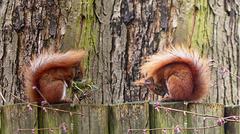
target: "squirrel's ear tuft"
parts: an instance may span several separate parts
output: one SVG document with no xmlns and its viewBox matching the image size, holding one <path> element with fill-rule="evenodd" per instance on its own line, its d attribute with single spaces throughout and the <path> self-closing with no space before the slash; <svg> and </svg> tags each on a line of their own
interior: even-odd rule
<svg viewBox="0 0 240 134">
<path fill-rule="evenodd" d="M 79 66 L 81 62 L 82 61 L 77 61 L 74 65 L 74 67 L 79 67 Z"/>
<path fill-rule="evenodd" d="M 154 79 L 151 77 L 149 78 L 144 81 L 146 83 L 144 84 L 150 85 L 148 84 L 153 84 L 154 83 Z"/>
</svg>

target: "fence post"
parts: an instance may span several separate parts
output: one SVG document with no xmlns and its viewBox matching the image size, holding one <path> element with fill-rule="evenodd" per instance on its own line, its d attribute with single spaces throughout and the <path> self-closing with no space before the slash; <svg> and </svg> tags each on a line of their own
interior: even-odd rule
<svg viewBox="0 0 240 134">
<path fill-rule="evenodd" d="M 38 128 L 38 112 L 37 108 L 27 104 L 15 104 L 13 105 L 2 106 L 1 109 L 1 134 L 17 134 L 19 129 L 31 129 Z M 22 130 L 19 132 L 26 134 L 30 134 L 32 133 L 31 130 L 24 131 L 26 130 Z M 37 133 L 38 132 L 34 133 L 37 134 Z"/>
<path fill-rule="evenodd" d="M 240 123 L 238 122 L 227 122 L 224 127 L 225 129 L 225 134 L 239 134 L 240 132 Z M 238 106 L 225 106 L 225 117 L 230 116 L 235 116 L 233 115 L 237 116 L 240 116 L 240 105 L 236 105 Z"/>
<path fill-rule="evenodd" d="M 110 134 L 124 134 L 128 133 L 128 130 L 129 129 L 149 129 L 150 128 L 149 115 L 149 103 L 147 102 L 136 102 L 132 103 L 128 103 L 117 105 L 111 105 L 109 118 L 110 120 Z M 132 134 L 142 133 L 142 130 L 140 132 L 138 131 L 133 131 L 129 132 L 131 134 Z M 149 134 L 149 132 L 146 132 L 146 134 Z"/>
<path fill-rule="evenodd" d="M 108 122 L 109 118 L 109 106 L 105 105 L 76 105 L 75 108 L 76 108 L 76 112 L 81 113 L 84 115 L 80 118 L 75 118 L 74 125 L 74 134 L 109 134 L 109 126 Z"/>
<path fill-rule="evenodd" d="M 154 104 L 156 102 L 150 102 L 150 113 L 151 129 L 162 128 L 173 128 L 173 129 L 167 130 L 165 130 L 167 134 L 168 133 L 174 133 L 174 130 L 173 130 L 178 124 L 181 128 L 187 127 L 183 125 L 186 121 L 186 116 L 184 116 L 183 112 L 178 112 L 167 109 L 170 108 L 182 110 L 186 110 L 186 104 L 185 106 L 183 102 L 158 102 L 165 108 L 162 108 L 158 107 L 158 110 L 156 110 Z M 155 130 L 150 133 L 152 134 L 163 134 L 162 131 L 163 130 Z"/>
<path fill-rule="evenodd" d="M 188 105 L 188 111 L 193 112 L 198 114 L 202 114 L 216 116 L 216 117 L 210 117 L 191 114 L 188 114 L 188 118 L 187 123 L 188 128 L 193 128 L 208 127 L 212 127 L 214 128 L 206 129 L 197 129 L 197 131 L 201 134 L 224 134 L 224 128 L 223 126 L 215 127 L 213 126 L 217 126 L 218 122 L 217 117 L 220 117 L 220 118 L 224 117 L 224 105 L 220 104 L 213 104 L 195 103 L 191 103 L 189 104 Z M 188 130 L 188 133 L 190 134 L 195 133 L 194 130 Z"/>
</svg>

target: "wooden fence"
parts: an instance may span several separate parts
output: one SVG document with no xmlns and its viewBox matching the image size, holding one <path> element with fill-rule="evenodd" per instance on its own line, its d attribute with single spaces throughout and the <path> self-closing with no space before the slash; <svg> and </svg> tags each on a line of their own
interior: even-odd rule
<svg viewBox="0 0 240 134">
<path fill-rule="evenodd" d="M 65 110 L 64 112 L 60 112 L 60 110 L 52 110 L 25 104 L 20 104 L 5 106 L 1 106 L 1 134 L 33 134 L 33 130 L 35 134 L 49 134 L 53 133 L 60 134 L 70 133 L 63 130 L 65 126 L 71 133 L 76 134 L 142 134 L 146 132 L 146 134 L 162 134 L 164 130 L 167 134 L 174 133 L 174 129 L 178 125 L 182 128 L 194 128 L 190 130 L 183 130 L 183 133 L 191 134 L 197 131 L 201 134 L 238 134 L 240 131 L 240 123 L 236 122 L 227 122 L 225 125 L 214 127 L 221 124 L 218 119 L 233 115 L 239 116 L 239 106 L 232 106 L 224 107 L 224 105 L 218 104 L 202 104 L 198 103 L 190 104 L 185 104 L 181 102 L 171 102 L 161 103 L 161 106 L 156 109 L 153 102 L 137 102 L 135 103 L 130 103 L 115 105 L 80 105 L 72 106 L 68 104 L 63 104 L 53 105 L 54 108 Z M 147 130 L 155 128 L 166 128 L 163 130 Z M 148 131 L 138 130 L 133 130 L 136 129 L 145 129 Z M 186 112 L 173 110 L 173 109 L 183 110 Z M 204 127 L 213 127 L 206 129 L 200 129 Z M 82 116 L 76 114 L 74 112 L 83 114 Z M 216 116 L 214 117 L 207 117 L 206 115 Z M 37 129 L 46 129 L 39 131 Z M 199 114 L 197 116 L 193 113 Z M 63 125 L 64 121 L 66 125 Z"/>
</svg>

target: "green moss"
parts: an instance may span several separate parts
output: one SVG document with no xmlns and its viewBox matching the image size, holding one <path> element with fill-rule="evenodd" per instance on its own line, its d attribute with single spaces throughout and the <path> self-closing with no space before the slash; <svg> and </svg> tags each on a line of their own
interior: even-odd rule
<svg viewBox="0 0 240 134">
<path fill-rule="evenodd" d="M 84 49 L 88 51 L 89 52 L 88 56 L 91 58 L 85 58 L 83 62 L 84 66 L 92 63 L 92 56 L 90 56 L 97 44 L 98 36 L 99 22 L 94 12 L 94 8 L 95 0 L 74 0 L 76 1 L 72 1 L 71 6 L 68 7 L 69 13 L 67 20 L 66 32 L 62 41 L 63 47 L 62 45 L 62 50 L 65 51 L 72 49 Z M 81 36 L 80 33 L 81 29 L 82 31 Z M 91 66 L 91 65 L 87 65 L 89 66 Z"/>
<path fill-rule="evenodd" d="M 191 34 L 192 28 L 194 17 L 194 1 L 187 1 L 189 2 L 183 1 L 180 10 L 180 14 L 178 16 L 176 32 L 174 34 L 174 43 L 181 44 L 181 43 L 185 44 L 189 44 L 189 38 Z M 175 8 L 177 8 L 176 6 Z"/>
<path fill-rule="evenodd" d="M 190 2 L 183 1 L 182 5 L 181 6 L 180 12 L 178 20 L 178 24 L 174 36 L 174 43 L 178 43 L 179 44 L 183 43 L 185 44 L 189 44 L 189 43 L 193 28 L 193 24 L 194 26 L 194 30 L 191 41 L 191 47 L 195 50 L 196 50 L 200 49 L 202 54 L 206 54 L 206 49 L 209 44 L 210 39 L 211 41 L 211 35 L 210 37 L 211 31 L 212 33 L 211 28 L 213 20 L 207 1 L 208 0 L 205 0 L 201 1 L 188 1 Z M 195 26 L 194 23 L 194 17 L 195 19 Z M 195 11 L 196 13 L 196 19 L 195 16 Z"/>
<path fill-rule="evenodd" d="M 193 48 L 202 50 L 202 54 L 204 55 L 205 54 L 207 50 L 206 49 L 210 42 L 209 42 L 211 39 L 211 34 L 212 30 L 211 25 L 213 21 L 213 18 L 211 14 L 210 13 L 210 9 L 208 5 L 207 0 L 203 0 L 205 1 L 196 1 L 196 5 L 195 5 L 198 10 L 197 11 L 195 24 L 193 38 L 192 36 L 192 41 L 191 43 Z"/>
<path fill-rule="evenodd" d="M 72 3 L 72 7 L 68 10 L 71 10 L 68 19 L 68 21 L 66 33 L 63 40 L 63 44 L 65 47 L 71 47 L 71 49 L 75 48 L 76 47 L 88 50 L 92 50 L 96 44 L 98 35 L 97 33 L 98 25 L 98 21 L 94 13 L 94 0 L 83 1 L 79 0 L 80 1 L 75 1 Z M 80 30 L 82 27 L 82 33 L 80 38 Z M 81 23 L 83 24 L 81 27 Z M 67 45 L 65 46 L 65 44 L 69 44 Z"/>
</svg>

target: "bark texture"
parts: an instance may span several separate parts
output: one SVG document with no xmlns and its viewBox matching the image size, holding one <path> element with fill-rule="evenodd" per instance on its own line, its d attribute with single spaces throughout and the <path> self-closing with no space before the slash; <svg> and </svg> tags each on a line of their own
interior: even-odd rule
<svg viewBox="0 0 240 134">
<path fill-rule="evenodd" d="M 28 64 L 28 62 L 31 58 L 33 54 L 39 54 L 43 48 L 58 50 L 62 47 L 62 39 L 65 34 L 66 30 L 66 26 L 68 15 L 70 11 L 68 10 L 69 2 L 58 0 L 60 1 L 50 0 L 3 0 L 0 4 L 1 8 L 0 12 L 1 20 L 0 25 L 1 29 L 0 34 L 1 39 L 0 42 L 0 78 L 1 92 L 7 102 L 15 101 L 19 101 L 18 99 L 14 99 L 10 93 L 10 92 L 21 98 L 26 99 L 24 96 L 23 86 L 23 82 L 24 78 L 22 77 L 23 65 Z M 4 103 L 2 98 L 0 103 Z"/>
<path fill-rule="evenodd" d="M 212 79 L 211 83 L 212 87 L 208 96 L 206 102 L 229 104 L 239 104 L 239 79 L 235 76 L 239 74 L 239 15 L 239 3 L 235 1 L 184 1 L 151 0 L 149 1 L 127 0 L 103 1 L 96 1 L 96 14 L 99 21 L 100 35 L 98 44 L 99 48 L 99 52 L 103 54 L 103 67 L 96 68 L 98 72 L 97 74 L 98 81 L 95 81 L 100 87 L 102 99 L 96 102 L 107 103 L 125 102 L 143 100 L 154 100 L 159 99 L 157 96 L 153 95 L 144 87 L 134 86 L 132 83 L 141 77 L 139 73 L 139 66 L 143 63 L 143 59 L 148 55 L 151 55 L 159 51 L 167 45 L 171 43 L 178 44 L 184 43 L 193 49 L 199 51 L 201 55 L 206 56 L 215 61 L 212 66 Z M 220 74 L 224 68 L 231 73 Z"/>
<path fill-rule="evenodd" d="M 210 34 L 211 40 L 209 40 L 209 50 L 208 55 L 218 63 L 213 65 L 212 72 L 213 87 L 208 99 L 211 102 L 215 102 L 222 103 L 228 105 L 239 105 L 240 94 L 239 89 L 239 78 L 240 74 L 239 69 L 240 56 L 239 51 L 239 45 L 240 47 L 239 38 L 240 33 L 239 26 L 239 2 L 230 0 L 225 1 L 209 1 L 208 3 L 212 16 L 211 28 L 212 30 Z M 225 75 L 224 72 L 228 72 Z"/>
<path fill-rule="evenodd" d="M 186 45 L 215 61 L 212 66 L 212 88 L 205 102 L 228 104 L 226 105 L 239 104 L 239 80 L 236 75 L 240 76 L 239 36 L 239 2 L 231 0 L 222 1 L 212 0 L 191 1 L 163 0 L 86 0 L 72 0 L 68 1 L 60 0 L 3 0 L 0 4 L 0 29 L 0 78 L 1 92 L 8 103 L 12 97 L 7 91 L 11 92 L 24 99 L 22 81 L 22 66 L 30 59 L 32 54 L 39 53 L 43 47 L 50 49 L 61 50 L 65 51 L 74 48 L 83 48 L 89 51 L 88 57 L 84 62 L 86 70 L 86 77 L 90 77 L 99 88 L 92 97 L 88 99 L 88 103 L 104 104 L 145 100 L 158 100 L 159 97 L 151 93 L 144 87 L 134 86 L 132 83 L 142 77 L 139 73 L 139 68 L 147 56 L 158 52 L 171 43 L 178 44 L 184 43 Z M 4 100 L 0 100 L 2 104 Z"/>
</svg>

